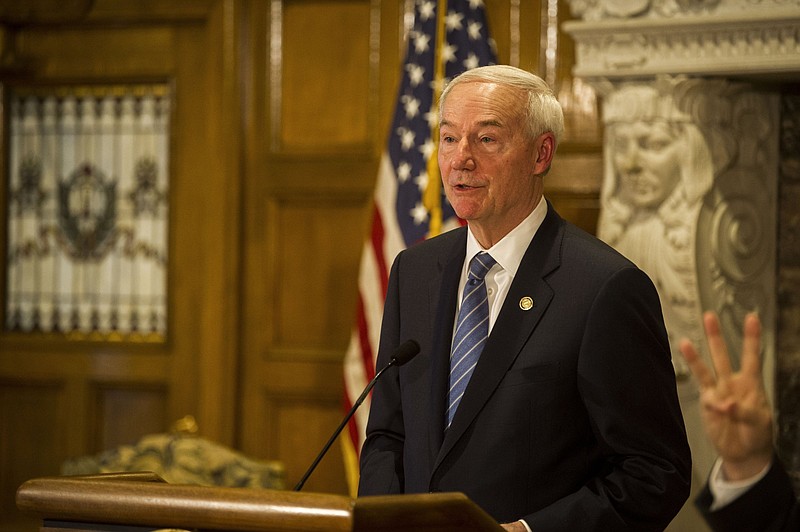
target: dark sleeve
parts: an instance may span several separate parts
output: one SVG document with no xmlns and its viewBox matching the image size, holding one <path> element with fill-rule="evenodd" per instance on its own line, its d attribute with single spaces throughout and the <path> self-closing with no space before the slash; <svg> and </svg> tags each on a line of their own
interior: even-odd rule
<svg viewBox="0 0 800 532">
<path fill-rule="evenodd" d="M 581 341 L 577 377 L 580 396 L 589 417 L 598 452 L 591 475 L 571 494 L 524 518 L 534 530 L 664 530 L 690 495 L 691 457 L 677 394 L 676 382 L 658 295 L 650 279 L 640 270 L 630 267 L 619 271 L 608 279 L 591 306 Z"/>
<path fill-rule="evenodd" d="M 403 456 L 404 428 L 400 392 L 399 375 L 396 367 L 391 367 L 383 374 L 373 389 L 365 443 L 361 449 L 358 496 L 397 494 L 404 492 Z M 399 291 L 398 272 L 401 253 L 395 260 L 391 270 L 384 309 L 379 350 L 376 367 L 384 367 L 389 361 L 389 357 L 399 344 Z"/>
<path fill-rule="evenodd" d="M 797 532 L 800 528 L 800 510 L 791 480 L 784 467 L 776 457 L 767 475 L 746 492 L 726 506 L 714 511 L 709 510 L 714 499 L 707 484 L 694 502 L 713 531 L 726 532 Z"/>
</svg>

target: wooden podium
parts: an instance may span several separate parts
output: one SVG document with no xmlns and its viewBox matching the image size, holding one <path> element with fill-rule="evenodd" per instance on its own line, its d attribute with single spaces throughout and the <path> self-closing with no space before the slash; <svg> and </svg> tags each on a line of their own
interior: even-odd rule
<svg viewBox="0 0 800 532">
<path fill-rule="evenodd" d="M 29 480 L 18 488 L 16 500 L 19 509 L 42 518 L 41 532 L 147 532 L 173 530 L 196 532 L 217 531 L 237 532 L 256 531 L 263 532 L 306 531 L 311 532 L 360 531 L 381 532 L 398 531 L 441 532 L 498 531 L 502 529 L 491 517 L 461 493 L 446 493 L 352 498 L 338 495 L 259 489 L 193 486 L 169 484 L 153 473 L 122 473 L 77 477 L 48 477 Z"/>
</svg>

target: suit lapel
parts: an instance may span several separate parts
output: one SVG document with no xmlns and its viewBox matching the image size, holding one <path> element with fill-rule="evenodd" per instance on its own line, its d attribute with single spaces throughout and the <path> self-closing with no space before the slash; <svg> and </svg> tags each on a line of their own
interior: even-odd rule
<svg viewBox="0 0 800 532">
<path fill-rule="evenodd" d="M 553 291 L 543 278 L 560 264 L 559 252 L 563 235 L 563 221 L 548 203 L 548 213 L 526 252 L 500 312 L 451 425 L 444 436 L 434 467 L 434 472 L 444 458 L 462 436 L 491 396 L 529 339 L 553 297 Z M 520 301 L 526 297 L 533 299 L 533 307 L 524 311 Z M 449 331 L 452 335 L 452 322 L 455 310 L 451 310 Z M 449 362 L 449 338 L 446 357 Z M 446 381 L 442 393 L 446 394 Z M 449 372 L 449 366 L 444 371 Z"/>
<path fill-rule="evenodd" d="M 434 323 L 432 344 L 433 352 L 431 367 L 431 409 L 429 433 L 431 464 L 436 457 L 441 447 L 444 434 L 445 405 L 449 378 L 449 361 L 458 292 L 458 286 L 466 250 L 466 228 L 463 228 L 461 237 L 456 239 L 455 245 L 445 251 L 439 258 L 439 267 L 440 275 L 429 284 L 429 295 Z"/>
</svg>

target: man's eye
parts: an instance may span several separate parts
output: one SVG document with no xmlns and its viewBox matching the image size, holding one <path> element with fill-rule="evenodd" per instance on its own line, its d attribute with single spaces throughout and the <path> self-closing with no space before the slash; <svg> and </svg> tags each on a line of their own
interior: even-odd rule
<svg viewBox="0 0 800 532">
<path fill-rule="evenodd" d="M 493 142 L 493 138 L 489 137 L 481 137 L 480 140 L 481 143 L 489 143 Z"/>
</svg>

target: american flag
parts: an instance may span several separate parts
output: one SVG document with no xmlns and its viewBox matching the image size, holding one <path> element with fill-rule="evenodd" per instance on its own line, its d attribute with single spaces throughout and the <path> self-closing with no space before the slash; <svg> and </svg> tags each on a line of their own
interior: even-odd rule
<svg viewBox="0 0 800 532">
<path fill-rule="evenodd" d="M 387 147 L 381 158 L 376 187 L 371 232 L 362 252 L 359 276 L 359 292 L 356 321 L 344 361 L 345 411 L 349 411 L 367 384 L 374 376 L 381 321 L 390 267 L 394 258 L 402 249 L 460 223 L 443 195 L 436 158 L 438 134 L 437 97 L 447 80 L 466 70 L 495 63 L 494 43 L 490 40 L 482 0 L 416 0 L 414 24 L 407 37 L 408 47 Z M 358 480 L 358 454 L 364 439 L 369 405 L 368 399 L 351 419 L 343 446 L 349 487 L 354 495 Z"/>
</svg>

